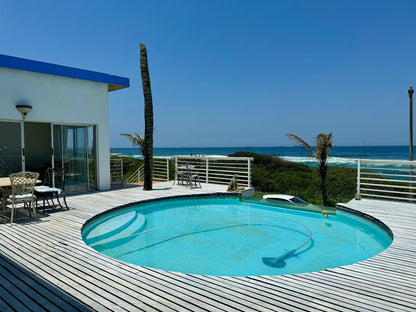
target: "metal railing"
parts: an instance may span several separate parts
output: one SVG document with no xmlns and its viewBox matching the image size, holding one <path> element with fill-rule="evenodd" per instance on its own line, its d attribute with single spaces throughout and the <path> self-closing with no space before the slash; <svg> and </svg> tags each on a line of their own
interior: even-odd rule
<svg viewBox="0 0 416 312">
<path fill-rule="evenodd" d="M 153 158 L 153 180 L 156 181 L 169 181 L 169 163 L 171 158 L 169 157 L 155 157 L 157 158 Z"/>
<path fill-rule="evenodd" d="M 125 179 L 123 184 L 136 183 L 140 183 L 138 182 L 144 181 L 144 164 L 142 164 L 137 170 L 132 173 L 129 177 Z"/>
<path fill-rule="evenodd" d="M 175 174 L 174 180 L 177 181 L 177 174 L 180 169 L 189 166 L 192 174 L 200 176 L 200 181 L 205 183 L 228 184 L 235 174 L 237 177 L 237 184 L 249 188 L 251 187 L 251 163 L 254 158 L 246 157 L 225 157 L 203 156 L 174 156 Z M 171 157 L 153 157 L 154 177 L 154 181 L 169 181 L 170 177 L 169 172 Z M 138 183 L 144 181 L 144 167 L 142 165 L 123 181 L 124 184 L 133 183 Z"/>
<path fill-rule="evenodd" d="M 110 169 L 111 183 L 114 184 L 122 184 L 123 182 L 123 160 L 121 159 L 110 159 Z"/>
<path fill-rule="evenodd" d="M 187 167 L 191 172 L 192 175 L 198 175 L 201 182 L 221 184 L 228 184 L 235 174 L 237 178 L 237 182 L 240 186 L 251 187 L 251 163 L 254 159 L 250 157 L 226 157 L 204 156 L 175 156 L 175 181 L 179 180 L 177 176 L 180 170 Z"/>
<path fill-rule="evenodd" d="M 153 160 L 153 180 L 156 181 L 169 181 L 169 162 L 170 158 L 160 157 L 154 157 Z M 131 175 L 124 180 L 124 184 L 133 183 L 139 183 L 144 181 L 144 165 L 141 165 L 138 169 L 134 171 Z"/>
<path fill-rule="evenodd" d="M 384 199 L 413 201 L 416 202 L 416 176 L 413 167 L 416 167 L 416 161 L 382 160 L 357 160 L 357 189 L 356 198 L 369 197 Z"/>
</svg>

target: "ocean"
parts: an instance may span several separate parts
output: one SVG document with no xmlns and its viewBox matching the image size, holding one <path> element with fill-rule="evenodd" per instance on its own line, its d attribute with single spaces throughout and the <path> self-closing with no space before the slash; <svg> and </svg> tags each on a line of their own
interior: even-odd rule
<svg viewBox="0 0 416 312">
<path fill-rule="evenodd" d="M 307 151 L 298 146 L 291 147 L 205 147 L 199 148 L 195 147 L 183 148 L 154 148 L 154 156 L 165 156 L 196 155 L 226 156 L 238 151 L 244 151 L 277 156 L 290 161 L 305 164 L 311 166 L 317 166 L 316 162 L 310 156 Z M 356 167 L 355 159 L 378 159 L 401 160 L 409 160 L 409 146 L 336 146 L 331 152 L 328 161 L 328 165 L 339 166 Z M 125 156 L 135 158 L 143 158 L 139 148 L 110 148 L 111 153 L 116 153 Z"/>
</svg>

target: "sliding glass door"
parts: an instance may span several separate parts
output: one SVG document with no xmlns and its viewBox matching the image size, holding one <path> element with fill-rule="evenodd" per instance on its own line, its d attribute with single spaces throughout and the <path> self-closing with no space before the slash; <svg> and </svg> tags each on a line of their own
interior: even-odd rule
<svg viewBox="0 0 416 312">
<path fill-rule="evenodd" d="M 12 173 L 19 172 L 23 170 L 29 170 L 42 173 L 46 167 L 50 167 L 52 163 L 55 168 L 64 168 L 66 173 L 66 179 L 65 188 L 68 193 L 96 190 L 96 126 L 61 125 L 45 123 L 23 122 L 12 122 L 0 121 L 0 177 L 7 177 Z M 53 146 L 51 156 L 51 142 Z"/>
<path fill-rule="evenodd" d="M 17 172 L 22 171 L 22 143 L 21 122 L 0 122 L 0 177 L 6 177 L 13 173 Z"/>
<path fill-rule="evenodd" d="M 53 125 L 54 157 L 54 168 L 64 168 L 66 173 L 66 192 L 79 192 L 91 190 L 96 190 L 95 149 L 95 126 L 60 125 Z"/>
<path fill-rule="evenodd" d="M 88 190 L 95 190 L 97 189 L 96 174 L 96 145 L 95 126 L 88 126 L 86 130 L 87 132 L 87 150 L 88 172 Z"/>
</svg>

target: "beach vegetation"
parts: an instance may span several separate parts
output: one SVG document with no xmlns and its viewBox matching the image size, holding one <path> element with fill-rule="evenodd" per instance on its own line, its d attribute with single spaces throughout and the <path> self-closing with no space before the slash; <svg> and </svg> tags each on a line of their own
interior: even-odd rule
<svg viewBox="0 0 416 312">
<path fill-rule="evenodd" d="M 232 157 L 251 157 L 254 159 L 252 163 L 252 185 L 256 191 L 255 197 L 261 198 L 265 194 L 287 194 L 295 196 L 315 205 L 323 205 L 321 186 L 321 180 L 316 168 L 305 165 L 284 160 L 276 156 L 266 155 L 241 151 L 228 155 Z M 356 188 L 357 170 L 353 168 L 336 166 L 328 166 L 326 179 L 327 185 L 328 206 L 334 206 L 338 203 L 347 202 L 354 198 Z"/>
<path fill-rule="evenodd" d="M 318 168 L 318 172 L 321 179 L 321 184 L 320 186 L 322 194 L 323 205 L 328 206 L 329 204 L 326 185 L 326 180 L 328 167 L 326 163 L 330 152 L 333 148 L 332 133 L 326 134 L 321 133 L 317 135 L 316 140 L 316 151 L 307 143 L 302 139 L 294 134 L 288 133 L 288 138 L 294 141 L 298 144 L 304 149 L 309 152 L 312 157 L 317 160 L 319 164 Z"/>
</svg>

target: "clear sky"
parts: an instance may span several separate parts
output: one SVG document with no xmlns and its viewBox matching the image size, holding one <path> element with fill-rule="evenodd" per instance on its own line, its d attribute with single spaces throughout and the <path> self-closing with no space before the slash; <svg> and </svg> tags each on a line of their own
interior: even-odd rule
<svg viewBox="0 0 416 312">
<path fill-rule="evenodd" d="M 144 132 L 144 101 L 142 92 L 139 62 L 139 43 L 143 42 L 147 46 L 154 107 L 154 147 L 286 146 L 294 144 L 284 136 L 290 131 L 311 143 L 318 133 L 333 133 L 335 145 L 362 145 L 365 139 L 367 145 L 408 145 L 409 104 L 407 91 L 410 86 L 416 87 L 416 1 L 357 1 L 235 0 L 144 1 L 132 0 L 10 1 L 0 0 L 0 20 L 2 32 L 0 43 L 0 53 L 25 58 L 102 72 L 129 78 L 132 87 L 109 93 L 111 147 L 132 147 L 120 133 Z"/>
</svg>

